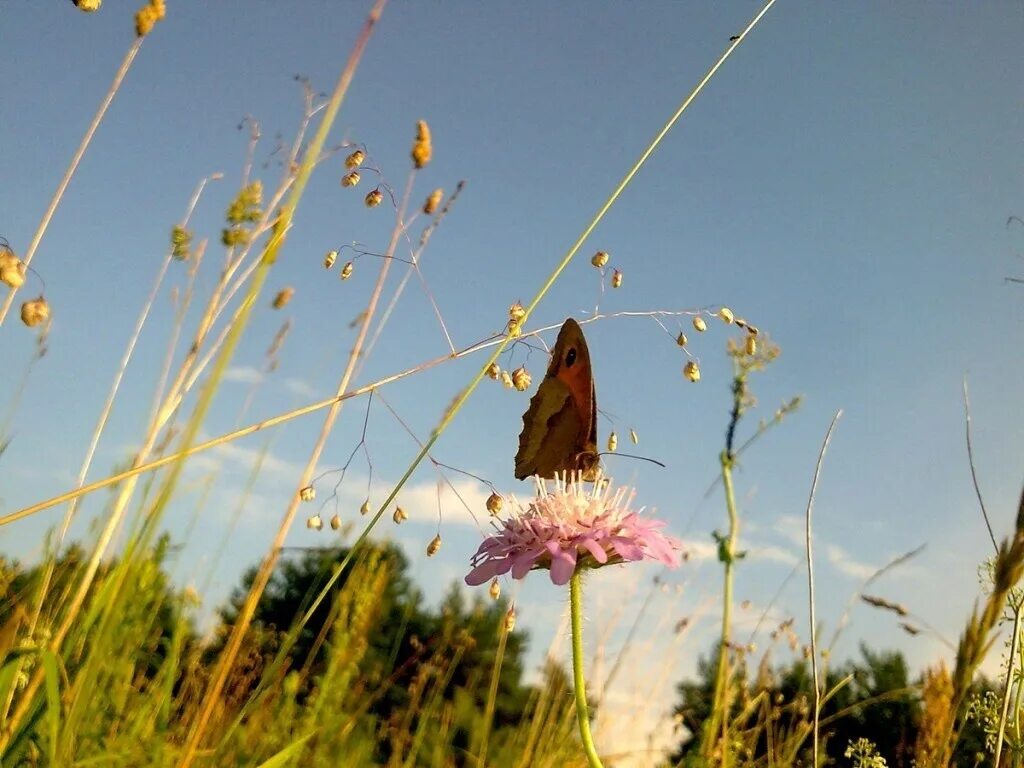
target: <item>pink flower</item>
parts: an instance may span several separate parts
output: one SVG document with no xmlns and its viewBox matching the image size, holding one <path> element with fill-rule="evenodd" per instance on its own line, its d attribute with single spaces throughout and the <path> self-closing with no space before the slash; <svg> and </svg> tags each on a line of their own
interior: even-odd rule
<svg viewBox="0 0 1024 768">
<path fill-rule="evenodd" d="M 586 489 L 576 476 L 569 481 L 557 477 L 550 492 L 543 480 L 537 480 L 538 494 L 525 509 L 519 501 L 513 500 L 514 511 L 510 518 L 497 525 L 497 532 L 487 537 L 471 560 L 473 567 L 464 580 L 471 586 L 480 585 L 497 576 L 511 572 L 512 578 L 521 579 L 532 569 L 549 569 L 552 582 L 557 585 L 566 585 L 576 568 L 593 568 L 629 561 L 652 559 L 673 567 L 680 563 L 681 541 L 660 532 L 666 523 L 644 517 L 629 508 L 635 493 L 626 487 L 612 490 L 610 483 L 594 482 L 592 490 Z"/>
</svg>

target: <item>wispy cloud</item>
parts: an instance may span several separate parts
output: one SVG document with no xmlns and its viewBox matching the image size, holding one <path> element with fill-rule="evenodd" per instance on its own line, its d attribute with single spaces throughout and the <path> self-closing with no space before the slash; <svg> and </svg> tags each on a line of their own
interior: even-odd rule
<svg viewBox="0 0 1024 768">
<path fill-rule="evenodd" d="M 262 381 L 263 377 L 263 372 L 252 366 L 231 366 L 225 372 L 222 378 L 226 381 L 236 383 L 253 384 Z"/>
<path fill-rule="evenodd" d="M 825 556 L 830 564 L 843 574 L 862 581 L 870 577 L 878 570 L 878 566 L 858 560 L 842 547 L 832 544 L 825 544 L 824 549 Z"/>
<path fill-rule="evenodd" d="M 284 387 L 290 392 L 300 396 L 312 399 L 319 396 L 318 390 L 304 380 L 292 377 L 289 377 L 284 380 Z"/>
</svg>

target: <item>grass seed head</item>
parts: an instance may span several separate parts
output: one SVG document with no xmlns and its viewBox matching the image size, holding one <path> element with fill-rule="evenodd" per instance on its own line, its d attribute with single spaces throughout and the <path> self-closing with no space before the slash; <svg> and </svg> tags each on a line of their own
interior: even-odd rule
<svg viewBox="0 0 1024 768">
<path fill-rule="evenodd" d="M 441 547 L 442 542 L 440 534 L 437 534 L 429 543 L 426 549 L 426 553 L 429 558 L 437 554 Z"/>
<path fill-rule="evenodd" d="M 731 324 L 735 321 L 734 313 L 727 307 L 722 306 L 718 313 L 718 317 L 726 324 Z"/>
<path fill-rule="evenodd" d="M 522 320 L 526 315 L 526 311 L 521 302 L 517 301 L 509 307 L 509 319 L 517 322 Z"/>
<path fill-rule="evenodd" d="M 367 194 L 364 200 L 366 207 L 370 208 L 374 208 L 380 205 L 383 200 L 383 194 L 379 188 L 375 188 Z"/>
<path fill-rule="evenodd" d="M 5 248 L 0 248 L 0 281 L 13 289 L 19 288 L 25 283 L 26 266 L 13 252 Z"/>
<path fill-rule="evenodd" d="M 501 370 L 497 363 L 491 362 L 486 370 L 486 375 L 493 380 L 497 380 L 500 376 Z"/>
<path fill-rule="evenodd" d="M 502 496 L 495 492 L 492 492 L 486 501 L 486 507 L 490 515 L 495 516 L 501 512 L 503 505 L 503 500 Z"/>
<path fill-rule="evenodd" d="M 278 310 L 282 309 L 290 302 L 294 295 L 295 291 L 293 287 L 285 287 L 278 292 L 272 302 L 273 309 Z"/>
<path fill-rule="evenodd" d="M 591 257 L 591 262 L 593 266 L 600 269 L 606 266 L 610 258 L 608 253 L 603 251 L 598 251 Z"/>
<path fill-rule="evenodd" d="M 638 444 L 638 435 L 634 428 L 630 428 L 629 432 L 631 440 L 633 444 Z"/>
<path fill-rule="evenodd" d="M 757 340 L 756 336 L 748 334 L 745 341 L 745 350 L 746 354 L 752 356 L 756 354 L 757 350 Z"/>
<path fill-rule="evenodd" d="M 496 600 L 500 597 L 501 591 L 500 584 L 496 576 L 491 582 L 489 589 L 489 593 L 492 599 Z"/>
<path fill-rule="evenodd" d="M 396 524 L 400 524 L 404 521 L 408 519 L 408 515 L 401 506 L 396 506 L 395 510 L 393 514 L 393 520 Z"/>
<path fill-rule="evenodd" d="M 350 278 L 354 270 L 354 263 L 351 261 L 345 263 L 340 271 L 340 279 L 344 281 Z"/>
<path fill-rule="evenodd" d="M 327 252 L 324 258 L 323 264 L 325 269 L 329 269 L 333 266 L 336 261 L 338 254 L 337 250 L 331 250 Z"/>
<path fill-rule="evenodd" d="M 87 13 L 91 13 L 99 10 L 102 4 L 102 0 L 74 0 L 76 6 L 80 10 Z"/>
<path fill-rule="evenodd" d="M 510 633 L 514 630 L 516 621 L 516 612 L 514 606 L 510 606 L 505 615 L 504 622 L 504 628 L 506 632 Z"/>
<path fill-rule="evenodd" d="M 443 198 L 443 188 L 436 188 L 427 198 L 423 207 L 423 213 L 430 216 L 436 212 Z"/>
<path fill-rule="evenodd" d="M 21 318 L 23 323 L 29 327 L 35 327 L 47 321 L 50 316 L 50 311 L 49 306 L 44 297 L 41 295 L 35 299 L 30 300 L 23 303 L 21 309 Z"/>
<path fill-rule="evenodd" d="M 172 251 L 172 256 L 179 261 L 183 261 L 188 259 L 190 255 L 190 248 L 192 237 L 192 233 L 180 225 L 175 225 L 172 229 L 171 237 Z"/>
<path fill-rule="evenodd" d="M 370 506 L 368 498 L 363 503 L 360 508 L 360 514 L 364 516 L 370 512 Z"/>
<path fill-rule="evenodd" d="M 695 360 L 687 362 L 683 370 L 684 376 L 691 382 L 695 383 L 699 381 L 701 376 L 699 367 Z"/>
<path fill-rule="evenodd" d="M 338 530 L 341 526 L 341 520 L 339 515 L 335 513 L 330 520 L 330 527 L 334 530 Z"/>
<path fill-rule="evenodd" d="M 614 431 L 609 434 L 607 445 L 607 450 L 610 452 L 615 452 L 617 449 L 617 436 Z"/>
<path fill-rule="evenodd" d="M 511 375 L 513 385 L 515 389 L 521 392 L 529 388 L 532 380 L 530 375 L 525 366 L 521 366 L 514 370 Z"/>
<path fill-rule="evenodd" d="M 698 315 L 693 318 L 693 327 L 699 332 L 704 332 L 707 328 L 706 322 L 702 316 Z"/>
<path fill-rule="evenodd" d="M 513 388 L 514 384 L 513 380 L 510 374 L 506 371 L 501 371 L 500 376 L 501 380 L 503 384 L 506 388 Z"/>
<path fill-rule="evenodd" d="M 413 146 L 411 154 L 415 168 L 420 170 L 430 162 L 432 155 L 432 147 L 430 130 L 428 124 L 423 120 L 417 121 L 417 134 Z"/>
<path fill-rule="evenodd" d="M 320 515 L 316 514 L 308 517 L 306 524 L 308 529 L 320 531 L 323 526 L 323 522 Z"/>
<path fill-rule="evenodd" d="M 611 288 L 620 288 L 622 284 L 623 278 L 623 274 L 619 269 L 614 269 L 613 274 L 611 280 Z"/>
<path fill-rule="evenodd" d="M 340 183 L 342 187 L 348 188 L 356 186 L 359 182 L 361 178 L 361 174 L 356 170 L 353 170 L 342 176 Z"/>
<path fill-rule="evenodd" d="M 355 150 L 347 156 L 344 162 L 346 168 L 351 169 L 357 168 L 365 161 L 365 153 L 361 150 Z"/>
<path fill-rule="evenodd" d="M 300 499 L 304 502 L 310 502 L 314 500 L 316 495 L 315 488 L 311 485 L 302 488 L 299 492 Z"/>
<path fill-rule="evenodd" d="M 149 34 L 159 19 L 157 12 L 151 4 L 146 4 L 135 13 L 135 28 L 137 36 L 141 38 Z"/>
<path fill-rule="evenodd" d="M 676 342 L 679 347 L 685 347 L 688 341 L 686 335 L 681 331 L 676 338 Z"/>
</svg>

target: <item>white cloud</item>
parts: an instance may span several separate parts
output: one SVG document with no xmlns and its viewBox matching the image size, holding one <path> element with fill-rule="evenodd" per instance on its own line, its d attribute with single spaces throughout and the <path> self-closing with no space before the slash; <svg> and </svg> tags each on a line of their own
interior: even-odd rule
<svg viewBox="0 0 1024 768">
<path fill-rule="evenodd" d="M 846 550 L 838 545 L 826 544 L 824 550 L 827 559 L 830 564 L 843 574 L 863 581 L 870 577 L 878 570 L 878 566 L 859 561 Z"/>
<path fill-rule="evenodd" d="M 284 387 L 290 392 L 300 396 L 312 399 L 319 396 L 318 391 L 311 385 L 301 379 L 289 377 L 284 380 Z"/>
<path fill-rule="evenodd" d="M 263 380 L 263 372 L 252 366 L 231 366 L 224 372 L 223 379 L 225 381 L 237 383 L 252 384 L 257 383 Z"/>
<path fill-rule="evenodd" d="M 263 448 L 248 448 L 235 443 L 224 443 L 212 449 L 212 453 L 226 462 L 237 466 L 247 471 L 251 470 L 264 452 Z M 262 457 L 261 472 L 268 472 L 276 474 L 290 475 L 297 482 L 302 470 L 302 465 L 279 458 L 272 453 L 268 451 Z"/>
</svg>

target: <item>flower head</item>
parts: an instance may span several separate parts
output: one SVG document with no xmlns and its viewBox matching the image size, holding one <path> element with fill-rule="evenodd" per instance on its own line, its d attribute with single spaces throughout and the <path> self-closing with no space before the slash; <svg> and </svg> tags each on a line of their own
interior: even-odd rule
<svg viewBox="0 0 1024 768">
<path fill-rule="evenodd" d="M 594 483 L 592 489 L 587 489 L 577 476 L 556 478 L 551 488 L 541 480 L 537 480 L 538 494 L 525 508 L 517 499 L 513 501 L 514 512 L 510 518 L 496 524 L 498 531 L 485 539 L 472 559 L 473 568 L 464 580 L 471 586 L 481 585 L 495 577 L 511 572 L 512 578 L 521 579 L 532 569 L 549 569 L 553 584 L 565 585 L 577 568 L 593 568 L 630 561 L 653 559 L 673 567 L 679 565 L 681 542 L 661 532 L 663 522 L 644 517 L 630 507 L 634 494 L 626 487 L 612 489 L 611 484 Z"/>
</svg>

